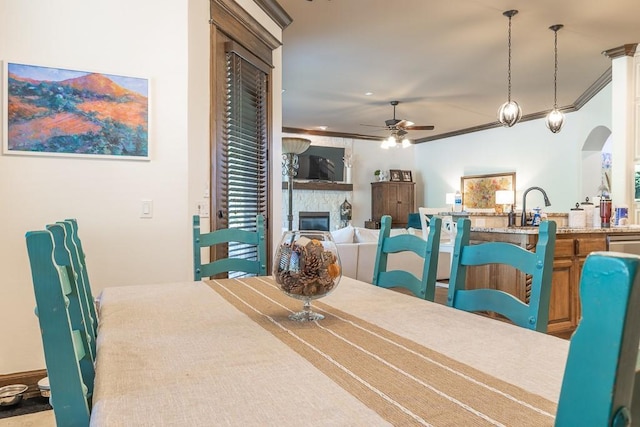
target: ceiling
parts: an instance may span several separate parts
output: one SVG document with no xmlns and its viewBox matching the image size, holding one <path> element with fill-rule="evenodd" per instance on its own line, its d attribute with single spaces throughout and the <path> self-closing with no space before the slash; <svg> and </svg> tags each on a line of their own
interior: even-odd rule
<svg viewBox="0 0 640 427">
<path fill-rule="evenodd" d="M 558 33 L 558 107 L 578 108 L 610 79 L 611 61 L 602 51 L 640 42 L 640 0 L 510 0 L 312 0 L 278 0 L 294 21 L 283 31 L 283 127 L 286 132 L 303 130 L 308 133 L 357 135 L 381 139 L 390 135 L 387 130 L 365 125 L 384 125 L 384 121 L 393 117 L 392 100 L 399 100 L 396 117 L 409 120 L 418 125 L 435 125 L 434 131 L 410 131 L 408 137 L 418 143 L 469 131 L 497 126 L 496 111 L 507 98 L 508 19 L 502 13 L 513 8 L 520 12 L 512 18 L 512 98 L 521 105 L 526 118 L 542 117 L 553 105 L 554 61 L 554 34 L 548 27 L 557 23 L 565 26 Z"/>
</svg>

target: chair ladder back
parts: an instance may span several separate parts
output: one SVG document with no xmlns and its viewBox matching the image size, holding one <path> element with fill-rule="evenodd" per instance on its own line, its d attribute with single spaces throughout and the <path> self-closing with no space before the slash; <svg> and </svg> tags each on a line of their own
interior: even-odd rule
<svg viewBox="0 0 640 427">
<path fill-rule="evenodd" d="M 252 231 L 237 229 L 222 229 L 207 233 L 200 233 L 200 217 L 194 214 L 193 222 L 194 280 L 200 280 L 204 277 L 210 277 L 222 273 L 233 271 L 243 272 L 263 276 L 267 274 L 266 243 L 264 218 L 261 214 L 256 216 L 256 231 Z M 209 263 L 202 264 L 201 248 L 213 246 L 227 243 L 237 243 L 256 246 L 256 260 L 241 258 L 228 258 L 216 260 Z"/>
<path fill-rule="evenodd" d="M 487 242 L 480 245 L 468 245 L 461 255 L 461 263 L 468 266 L 473 265 L 483 265 L 492 263 L 501 264 L 508 264 L 529 274 L 535 273 L 536 263 L 536 259 L 530 256 L 532 253 L 521 247 L 510 243 L 502 242 Z"/>
<path fill-rule="evenodd" d="M 455 241 L 447 301 L 449 306 L 471 312 L 486 311 L 496 312 L 506 317 L 517 325 L 542 332 L 546 332 L 548 322 L 555 243 L 556 225 L 554 221 L 544 221 L 540 226 L 535 253 L 514 244 L 502 242 L 487 242 L 474 245 L 470 244 L 470 219 L 459 219 L 457 226 L 458 230 Z M 473 289 L 466 289 L 468 266 L 479 266 L 488 264 L 502 264 L 509 265 L 532 277 L 531 292 L 528 304 L 503 291 L 489 288 Z"/>
<path fill-rule="evenodd" d="M 430 222 L 429 232 L 427 242 L 427 248 L 423 270 L 422 277 L 427 286 L 425 299 L 431 301 L 435 301 L 435 293 L 437 277 L 437 273 L 440 245 L 442 225 L 442 219 L 439 217 L 433 216 Z"/>
<path fill-rule="evenodd" d="M 202 279 L 202 274 L 201 270 L 202 266 L 201 257 L 201 244 L 200 221 L 200 215 L 194 215 L 193 218 L 192 233 L 193 231 L 193 249 L 194 271 L 194 280 L 198 281 Z"/>
<path fill-rule="evenodd" d="M 51 392 L 50 402 L 53 407 L 57 425 L 62 426 L 88 426 L 89 422 L 94 376 L 93 362 L 87 353 L 86 331 L 74 330 L 71 325 L 69 310 L 70 300 L 67 295 L 73 293 L 68 273 L 68 268 L 56 264 L 54 260 L 54 240 L 50 231 L 33 231 L 26 234 L 26 241 L 30 264 L 38 316 Z"/>
<path fill-rule="evenodd" d="M 571 339 L 555 422 L 555 426 L 619 426 L 630 425 L 630 418 L 635 426 L 640 419 L 640 413 L 636 412 L 636 407 L 640 385 L 635 381 L 640 333 L 640 256 L 608 252 L 594 252 L 587 257 L 583 268 L 580 286 L 580 298 L 582 306 L 582 318 Z"/>
<path fill-rule="evenodd" d="M 549 309 L 550 305 L 555 248 L 557 226 L 554 221 L 542 221 L 539 227 L 538 239 L 536 243 L 535 252 L 532 252 L 535 268 L 535 272 L 528 272 L 532 277 L 531 292 L 529 300 L 529 314 L 537 318 L 536 330 L 546 332 L 549 319 Z"/>
<path fill-rule="evenodd" d="M 65 228 L 60 222 L 55 224 L 47 225 L 46 228 L 52 235 L 54 243 L 53 250 L 55 262 L 59 268 L 64 269 L 68 279 L 64 285 L 66 287 L 68 282 L 69 289 L 64 288 L 64 292 L 68 300 L 68 311 L 72 329 L 81 331 L 86 334 L 86 341 L 88 344 L 87 352 L 93 361 L 95 361 L 96 351 L 95 335 L 93 329 L 93 322 L 89 310 L 90 305 L 87 301 L 84 287 L 78 281 L 80 277 L 72 264 L 71 247 L 67 245 L 71 242 Z"/>
<path fill-rule="evenodd" d="M 96 310 L 95 301 L 91 288 L 88 275 L 88 271 L 86 263 L 86 255 L 83 249 L 81 241 L 79 237 L 77 219 L 66 219 L 60 223 L 62 223 L 67 233 L 67 239 L 71 238 L 71 243 L 70 247 L 76 249 L 71 251 L 72 256 L 71 259 L 74 267 L 80 277 L 78 280 L 79 284 L 84 288 L 84 293 L 86 297 L 89 308 L 89 312 L 94 323 L 92 323 L 94 336 L 97 337 L 98 327 L 99 321 L 98 314 Z"/>
<path fill-rule="evenodd" d="M 391 217 L 386 215 L 382 217 L 372 284 L 386 288 L 397 287 L 402 287 L 412 292 L 415 296 L 432 301 L 435 299 L 435 287 L 437 272 L 437 265 L 439 253 L 439 245 L 441 228 L 441 220 L 435 216 L 432 220 L 428 239 L 426 241 L 418 236 L 404 234 L 390 237 Z M 408 271 L 400 270 L 387 271 L 388 254 L 412 251 L 423 259 L 422 279 L 420 279 Z"/>
</svg>

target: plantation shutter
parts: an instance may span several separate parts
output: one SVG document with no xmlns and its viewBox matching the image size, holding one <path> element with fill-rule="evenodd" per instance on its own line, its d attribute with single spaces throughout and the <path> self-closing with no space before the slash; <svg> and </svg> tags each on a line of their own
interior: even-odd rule
<svg viewBox="0 0 640 427">
<path fill-rule="evenodd" d="M 256 215 L 261 214 L 267 218 L 268 206 L 268 161 L 267 157 L 268 137 L 268 71 L 256 66 L 261 61 L 233 42 L 225 43 L 226 54 L 226 73 L 223 130 L 220 158 L 221 197 L 218 206 L 219 210 L 224 212 L 219 216 L 218 226 L 256 231 Z M 256 247 L 240 244 L 229 244 L 227 256 L 257 260 Z M 245 273 L 230 273 L 228 277 L 241 277 Z"/>
</svg>

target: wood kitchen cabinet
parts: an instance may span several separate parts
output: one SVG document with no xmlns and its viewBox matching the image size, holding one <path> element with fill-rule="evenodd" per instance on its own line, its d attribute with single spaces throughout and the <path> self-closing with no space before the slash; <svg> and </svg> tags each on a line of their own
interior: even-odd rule
<svg viewBox="0 0 640 427">
<path fill-rule="evenodd" d="M 371 184 L 371 193 L 372 212 L 371 217 L 373 221 L 380 222 L 383 215 L 390 215 L 392 218 L 392 228 L 402 228 L 407 226 L 409 213 L 416 212 L 415 193 L 415 182 L 376 182 Z"/>
<path fill-rule="evenodd" d="M 594 251 L 602 251 L 607 250 L 607 234 L 603 232 L 588 233 L 560 232 L 556 235 L 549 314 L 548 333 L 568 339 L 577 326 L 580 319 L 580 311 L 579 288 L 582 268 L 588 254 Z M 467 288 L 474 288 L 491 287 L 510 293 L 526 303 L 530 295 L 531 277 L 511 267 L 500 265 L 488 265 L 469 268 L 467 275 Z M 524 232 L 471 232 L 471 242 L 501 241 L 516 244 L 529 250 L 535 250 L 538 235 Z"/>
<path fill-rule="evenodd" d="M 577 326 L 581 316 L 580 311 L 579 288 L 582 269 L 586 258 L 590 252 L 607 250 L 606 234 L 588 234 L 573 233 L 569 234 L 557 234 L 554 261 L 549 316 L 548 333 L 568 338 Z"/>
</svg>

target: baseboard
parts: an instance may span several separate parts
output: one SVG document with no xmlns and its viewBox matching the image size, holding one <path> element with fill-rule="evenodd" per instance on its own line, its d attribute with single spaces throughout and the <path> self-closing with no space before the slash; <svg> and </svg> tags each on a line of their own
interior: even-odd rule
<svg viewBox="0 0 640 427">
<path fill-rule="evenodd" d="M 47 372 L 45 368 L 40 370 L 14 373 L 5 375 L 0 375 L 0 387 L 15 384 L 24 384 L 29 387 L 23 398 L 29 398 L 41 395 L 37 383 L 43 378 L 47 376 Z"/>
</svg>

